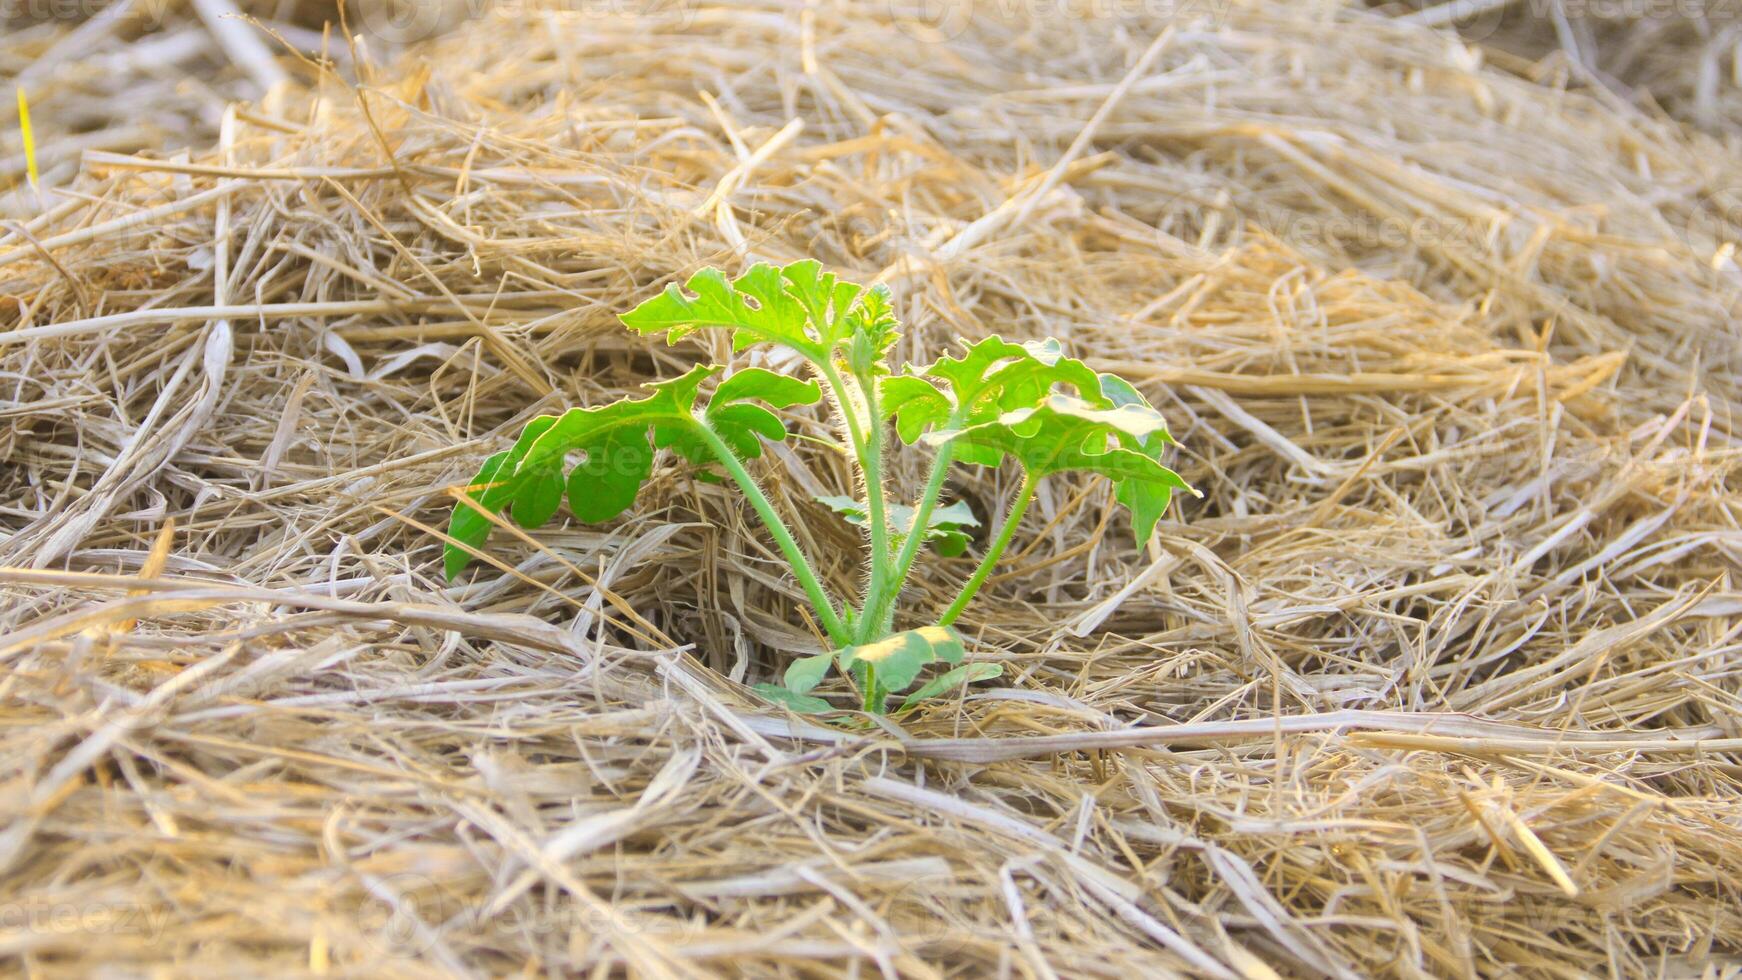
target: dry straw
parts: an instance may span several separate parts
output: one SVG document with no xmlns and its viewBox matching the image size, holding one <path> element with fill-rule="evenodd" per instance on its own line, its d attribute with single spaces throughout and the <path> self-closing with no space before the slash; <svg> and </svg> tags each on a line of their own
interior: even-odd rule
<svg viewBox="0 0 1742 980">
<path fill-rule="evenodd" d="M 294 56 L 268 102 L 201 115 L 193 153 L 130 157 L 198 86 L 178 63 L 124 115 L 77 135 L 68 114 L 120 96 L 31 83 L 49 210 L 10 193 L 0 250 L 0 958 L 32 975 L 453 974 L 1208 976 L 1685 976 L 1742 957 L 1742 537 L 1736 426 L 1742 390 L 1734 200 L 1742 164 L 1715 139 L 1654 111 L 1496 70 L 1452 36 L 1324 5 L 1169 5 L 1175 19 L 995 3 L 935 24 L 877 4 L 667 4 L 641 16 L 595 5 L 484 16 L 351 84 Z M 820 726 L 769 710 L 742 687 L 817 646 L 796 588 L 737 500 L 665 463 L 630 519 L 502 540 L 502 563 L 447 586 L 433 535 L 455 486 L 534 413 L 607 399 L 702 356 L 629 337 L 612 314 L 695 267 L 806 257 L 896 289 L 915 361 L 962 337 L 1059 335 L 1077 354 L 1135 379 L 1174 422 L 1183 473 L 1207 493 L 1135 550 L 1103 486 L 1055 478 L 966 629 L 976 656 L 1004 662 L 1008 683 L 879 727 Z M 802 439 L 765 472 L 835 586 L 850 587 L 853 534 L 809 498 L 841 489 L 842 461 Z M 100 31 L 86 53 L 50 24 L 0 41 L 13 73 L 36 56 L 134 57 L 151 39 Z M 1010 477 L 966 471 L 955 490 L 985 516 Z M 919 574 L 910 605 L 941 607 L 956 576 Z M 200 27 L 205 4 L 168 13 L 162 45 Z"/>
</svg>

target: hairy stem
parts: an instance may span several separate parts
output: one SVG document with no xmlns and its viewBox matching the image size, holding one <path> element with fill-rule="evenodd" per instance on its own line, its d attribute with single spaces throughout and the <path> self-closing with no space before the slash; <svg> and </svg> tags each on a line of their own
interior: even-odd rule
<svg viewBox="0 0 1742 980">
<path fill-rule="evenodd" d="M 871 542 L 872 560 L 865 612 L 870 613 L 885 606 L 893 570 L 886 496 L 882 472 L 884 427 L 879 416 L 875 377 L 859 379 L 867 407 L 868 427 L 864 460 Z M 864 615 L 860 627 L 860 642 L 867 642 L 878 638 L 882 633 L 880 616 Z"/>
<path fill-rule="evenodd" d="M 1024 479 L 1008 511 L 998 535 L 960 594 L 945 612 L 938 623 L 942 626 L 951 625 L 960 615 L 990 574 L 991 570 L 1008 546 L 1027 507 L 1034 495 L 1038 480 L 1034 474 L 1025 472 Z"/>
<path fill-rule="evenodd" d="M 872 664 L 867 663 L 863 672 L 862 709 L 869 713 L 881 713 L 883 698 L 879 696 L 875 668 Z"/>
<path fill-rule="evenodd" d="M 698 418 L 694 420 L 697 432 L 749 500 L 785 557 L 832 641 L 845 646 L 851 637 L 831 599 L 817 577 L 809 561 L 766 495 L 729 446 L 705 420 Z"/>
<path fill-rule="evenodd" d="M 945 443 L 938 451 L 931 468 L 926 486 L 918 501 L 911 527 L 895 562 L 891 581 L 878 607 L 866 609 L 866 619 L 876 623 L 877 631 L 886 632 L 890 629 L 896 601 L 925 538 L 925 531 L 929 526 L 930 518 L 940 497 L 954 453 L 953 443 Z M 957 423 L 953 418 L 949 424 L 952 429 Z"/>
<path fill-rule="evenodd" d="M 869 611 L 882 602 L 890 569 L 889 532 L 885 494 L 882 477 L 882 427 L 877 416 L 875 383 L 866 384 L 864 379 L 857 379 L 867 412 L 868 428 L 861 428 L 858 409 L 846 382 L 832 363 L 824 361 L 819 366 L 832 391 L 847 425 L 849 437 L 864 479 L 869 529 L 871 557 L 862 610 Z M 855 642 L 863 642 L 876 637 L 867 634 L 868 630 L 874 633 L 878 625 L 875 618 L 861 616 L 854 637 Z"/>
</svg>

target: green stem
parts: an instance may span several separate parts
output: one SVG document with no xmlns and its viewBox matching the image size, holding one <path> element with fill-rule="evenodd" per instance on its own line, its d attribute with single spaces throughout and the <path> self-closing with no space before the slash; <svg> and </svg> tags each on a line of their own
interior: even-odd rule
<svg viewBox="0 0 1742 980">
<path fill-rule="evenodd" d="M 875 669 L 873 665 L 866 663 L 863 673 L 862 710 L 871 713 L 880 713 L 882 706 L 878 691 Z"/>
<path fill-rule="evenodd" d="M 856 454 L 862 455 L 865 442 L 865 436 L 859 425 L 859 420 L 844 380 L 831 361 L 825 358 L 813 361 L 828 384 L 847 426 L 850 440 Z"/>
<path fill-rule="evenodd" d="M 892 573 L 889 523 L 882 465 L 884 428 L 879 417 L 875 377 L 858 379 L 865 396 L 869 426 L 866 441 L 865 470 L 871 538 L 872 563 L 865 611 L 880 609 L 886 602 Z M 881 637 L 880 619 L 863 616 L 859 638 L 863 643 Z"/>
<path fill-rule="evenodd" d="M 858 409 L 844 380 L 832 362 L 824 360 L 819 366 L 833 393 L 846 422 L 850 439 L 864 478 L 870 536 L 871 562 L 862 609 L 868 611 L 882 603 L 890 570 L 889 529 L 881 466 L 882 444 L 882 427 L 877 416 L 875 378 L 869 384 L 858 378 L 868 418 L 868 430 L 859 425 Z M 858 643 L 873 638 L 878 625 L 876 620 L 862 616 L 854 638 Z"/>
<path fill-rule="evenodd" d="M 1000 532 L 958 597 L 943 614 L 938 625 L 949 626 L 955 621 L 983 584 L 995 564 L 1009 544 L 1024 512 L 1034 495 L 1038 480 L 1034 474 L 1025 472 L 1023 482 L 1009 509 Z"/>
<path fill-rule="evenodd" d="M 918 502 L 911 528 L 895 563 L 892 580 L 879 605 L 866 610 L 866 619 L 876 624 L 879 632 L 887 632 L 890 628 L 895 604 L 924 541 L 930 518 L 940 497 L 953 457 L 953 443 L 945 443 L 938 451 L 933 463 L 926 486 Z M 953 429 L 957 423 L 953 418 L 948 426 Z"/>
<path fill-rule="evenodd" d="M 697 432 L 747 497 L 778 545 L 820 619 L 832 642 L 845 646 L 851 637 L 807 558 L 763 491 L 728 445 L 705 420 L 698 418 L 693 421 Z"/>
</svg>

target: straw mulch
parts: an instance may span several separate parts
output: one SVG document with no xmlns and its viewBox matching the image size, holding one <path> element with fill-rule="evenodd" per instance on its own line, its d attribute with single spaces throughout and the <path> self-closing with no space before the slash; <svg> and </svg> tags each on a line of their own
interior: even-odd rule
<svg viewBox="0 0 1742 980">
<path fill-rule="evenodd" d="M 0 957 L 32 975 L 820 974 L 1086 976 L 1687 976 L 1742 961 L 1742 499 L 1736 424 L 1742 396 L 1734 194 L 1742 160 L 1681 122 L 1495 70 L 1453 37 L 1356 11 L 1249 3 L 1160 20 L 1007 16 L 1010 5 L 935 25 L 871 4 L 672 6 L 639 18 L 588 9 L 484 18 L 350 84 L 290 56 L 273 100 L 231 112 L 187 162 L 88 154 L 80 175 L 0 233 L 0 663 Z M 802 598 L 741 501 L 667 461 L 623 521 L 493 538 L 503 563 L 444 584 L 434 537 L 456 486 L 535 414 L 614 397 L 717 350 L 649 345 L 616 327 L 613 314 L 693 268 L 807 256 L 897 289 L 913 361 L 965 337 L 1050 335 L 1139 383 L 1175 424 L 1181 471 L 1201 489 L 1140 549 L 1101 484 L 1052 479 L 989 594 L 963 619 L 975 656 L 1004 662 L 1007 679 L 880 729 L 800 721 L 745 690 L 817 644 L 798 612 Z M 760 467 L 835 587 L 852 588 L 856 537 L 809 498 L 843 489 L 840 461 L 801 439 Z M 908 598 L 912 623 L 949 600 L 967 561 L 931 561 Z M 990 519 L 1011 475 L 963 470 L 954 491 Z"/>
<path fill-rule="evenodd" d="M 1614 101 L 1654 107 L 1726 140 L 1734 149 L 1742 135 L 1742 0 L 1389 0 L 1375 6 L 1408 22 L 1453 29 L 1499 63 L 1550 86 L 1588 89 Z"/>
</svg>

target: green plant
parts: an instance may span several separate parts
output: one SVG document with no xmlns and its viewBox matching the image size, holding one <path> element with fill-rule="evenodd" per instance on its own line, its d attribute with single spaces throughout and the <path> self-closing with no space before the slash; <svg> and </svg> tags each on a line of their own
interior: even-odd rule
<svg viewBox="0 0 1742 980">
<path fill-rule="evenodd" d="M 710 267 L 620 316 L 625 325 L 643 334 L 663 333 L 670 344 L 703 327 L 729 329 L 734 349 L 773 344 L 796 354 L 813 377 L 801 378 L 752 366 L 721 377 L 723 365 L 701 365 L 674 379 L 647 384 L 647 396 L 533 419 L 510 450 L 488 457 L 452 514 L 444 563 L 449 579 L 463 570 L 487 539 L 493 514 L 505 511 L 522 527 L 538 527 L 553 517 L 565 495 L 576 518 L 595 523 L 628 510 L 662 448 L 701 467 L 717 467 L 742 490 L 782 552 L 835 651 L 791 663 L 781 685 L 758 685 L 759 693 L 801 711 L 828 710 L 830 704 L 809 694 L 835 665 L 852 680 L 866 711 L 882 712 L 889 696 L 911 687 L 926 666 L 941 662 L 952 668 L 912 693 L 901 707 L 1000 674 L 996 663 L 965 663 L 963 639 L 951 628 L 1009 544 L 1040 480 L 1059 471 L 1089 471 L 1111 478 L 1141 543 L 1148 539 L 1176 489 L 1194 492 L 1159 460 L 1171 440 L 1163 419 L 1129 383 L 1065 356 L 1056 340 L 1017 344 L 992 336 L 924 366 L 891 371 L 887 355 L 899 335 L 889 291 L 842 281 L 809 259 L 783 267 L 758 263 L 733 281 Z M 858 602 L 839 602 L 824 588 L 811 563 L 745 463 L 761 455 L 761 442 L 787 436 L 777 410 L 815 404 L 826 397 L 836 413 L 845 452 L 858 469 L 857 495 L 817 498 L 865 532 L 870 556 Z M 1008 458 L 1021 466 L 1023 477 L 996 534 L 955 600 L 932 627 L 894 632 L 895 604 L 924 543 L 949 556 L 964 554 L 977 520 L 964 502 L 938 506 L 952 463 L 997 466 Z M 883 467 L 890 424 L 904 442 L 929 447 L 934 454 L 926 485 L 912 505 L 893 499 Z"/>
</svg>

